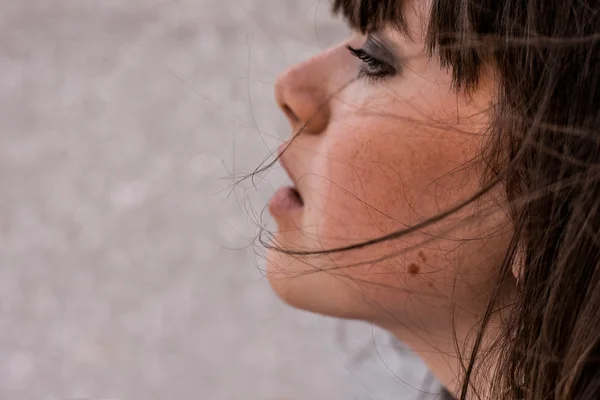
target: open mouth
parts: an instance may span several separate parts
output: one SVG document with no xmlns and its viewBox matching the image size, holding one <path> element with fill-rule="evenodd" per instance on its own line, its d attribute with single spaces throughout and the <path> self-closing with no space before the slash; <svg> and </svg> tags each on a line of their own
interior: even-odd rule
<svg viewBox="0 0 600 400">
<path fill-rule="evenodd" d="M 276 192 L 269 202 L 269 209 L 274 216 L 290 213 L 289 212 L 301 209 L 304 205 L 304 200 L 296 188 L 292 186 L 284 186 L 276 191 Z"/>
<path fill-rule="evenodd" d="M 282 157 L 284 146 L 282 145 L 279 150 L 280 155 L 279 160 L 280 164 L 286 172 L 294 185 L 281 187 L 276 192 L 269 202 L 269 209 L 273 215 L 280 215 L 303 208 L 304 204 L 304 200 L 298 189 L 294 186 L 296 182 L 295 178 L 286 164 L 284 157 Z"/>
<path fill-rule="evenodd" d="M 294 201 L 298 203 L 302 206 L 304 205 L 304 201 L 303 201 L 302 197 L 298 191 L 295 187 L 293 187 L 289 190 L 291 190 L 291 195 L 294 199 Z"/>
</svg>

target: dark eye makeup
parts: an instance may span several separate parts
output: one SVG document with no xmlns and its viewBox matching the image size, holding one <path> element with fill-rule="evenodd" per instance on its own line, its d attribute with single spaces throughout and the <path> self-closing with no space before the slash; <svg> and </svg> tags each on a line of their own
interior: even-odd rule
<svg viewBox="0 0 600 400">
<path fill-rule="evenodd" d="M 358 74 L 358 79 L 365 78 L 373 81 L 377 81 L 398 75 L 400 71 L 400 64 L 397 56 L 384 44 L 379 40 L 371 36 L 369 36 L 361 48 L 355 48 L 349 45 L 346 46 L 352 55 L 359 59 L 363 63 L 360 68 Z"/>
</svg>

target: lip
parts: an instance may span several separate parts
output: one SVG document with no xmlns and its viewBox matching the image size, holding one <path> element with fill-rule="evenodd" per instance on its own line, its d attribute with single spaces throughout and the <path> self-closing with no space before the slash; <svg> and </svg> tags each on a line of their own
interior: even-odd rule
<svg viewBox="0 0 600 400">
<path fill-rule="evenodd" d="M 269 202 L 269 209 L 272 215 L 278 218 L 296 214 L 304 209 L 304 200 L 297 186 L 297 181 L 291 172 L 285 160 L 284 151 L 286 143 L 278 148 L 278 160 L 280 164 L 290 178 L 294 186 L 283 186 L 277 190 Z"/>
<path fill-rule="evenodd" d="M 298 186 L 298 182 L 288 166 L 286 160 L 285 155 L 285 151 L 286 147 L 290 144 L 286 143 L 285 143 L 278 147 L 278 160 L 280 164 L 284 170 L 291 180 L 294 186 L 294 188 L 302 197 L 302 192 L 301 194 L 300 189 Z"/>
</svg>

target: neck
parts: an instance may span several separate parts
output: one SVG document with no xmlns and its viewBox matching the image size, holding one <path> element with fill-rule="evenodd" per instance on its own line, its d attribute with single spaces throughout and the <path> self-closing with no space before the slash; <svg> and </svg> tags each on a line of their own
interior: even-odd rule
<svg viewBox="0 0 600 400">
<path fill-rule="evenodd" d="M 476 336 L 472 327 L 468 330 L 457 326 L 455 334 L 448 332 L 444 334 L 421 336 L 407 334 L 404 329 L 387 329 L 397 338 L 408 345 L 424 362 L 432 373 L 453 396 L 459 398 L 462 385 Z M 492 376 L 482 376 L 483 371 L 477 370 L 476 375 L 471 378 L 476 382 L 486 382 Z M 484 350 L 489 347 L 491 335 L 486 333 L 483 338 L 481 349 Z M 484 387 L 475 387 L 476 392 L 483 398 L 482 394 L 486 391 Z M 490 371 L 487 367 L 484 371 Z"/>
<path fill-rule="evenodd" d="M 399 340 L 407 344 L 421 358 L 431 371 L 453 396 L 460 398 L 462 386 L 475 344 L 480 339 L 476 356 L 477 362 L 469 379 L 472 384 L 467 399 L 489 398 L 489 383 L 495 377 L 498 354 L 493 347 L 501 328 L 500 322 L 505 318 L 504 312 L 510 312 L 511 307 L 498 307 L 504 311 L 494 313 L 490 318 L 482 334 L 481 329 L 482 317 L 475 317 L 455 316 L 446 323 L 437 325 L 437 329 L 426 332 L 407 329 L 403 324 L 382 326 Z M 500 304 L 508 304 L 505 300 L 513 298 L 514 282 L 510 280 L 505 284 L 507 291 L 502 290 Z"/>
</svg>

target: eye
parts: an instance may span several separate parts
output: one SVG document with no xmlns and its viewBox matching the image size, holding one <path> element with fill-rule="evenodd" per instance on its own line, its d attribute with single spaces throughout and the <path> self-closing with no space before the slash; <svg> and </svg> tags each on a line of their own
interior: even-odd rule
<svg viewBox="0 0 600 400">
<path fill-rule="evenodd" d="M 365 78 L 377 81 L 380 80 L 397 75 L 398 72 L 396 67 L 389 61 L 385 61 L 384 58 L 389 59 L 392 57 L 387 50 L 378 42 L 373 39 L 369 38 L 362 47 L 358 49 L 348 45 L 346 46 L 352 55 L 359 59 L 363 63 L 359 69 L 358 78 Z M 374 55 L 376 54 L 382 54 L 381 57 Z"/>
</svg>

